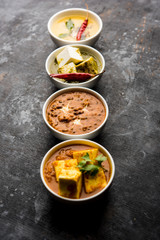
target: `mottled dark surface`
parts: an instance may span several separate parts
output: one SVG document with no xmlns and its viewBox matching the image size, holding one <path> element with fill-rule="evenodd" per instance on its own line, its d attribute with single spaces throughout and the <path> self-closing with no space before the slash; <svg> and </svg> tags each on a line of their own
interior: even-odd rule
<svg viewBox="0 0 160 240">
<path fill-rule="evenodd" d="M 159 168 L 160 156 L 160 33 L 160 0 L 147 0 L 125 1 L 112 0 L 104 1 L 88 0 L 89 8 L 99 14 L 104 23 L 103 32 L 95 47 L 104 55 L 106 62 L 106 71 L 101 80 L 95 89 L 104 96 L 108 103 L 110 111 L 109 119 L 103 133 L 94 140 L 108 149 L 114 158 L 116 166 L 116 173 L 112 187 L 100 200 L 83 206 L 69 206 L 58 203 L 50 197 L 41 182 L 39 171 L 40 164 L 44 155 L 52 146 L 59 142 L 51 134 L 44 124 L 41 113 L 42 106 L 47 97 L 56 90 L 54 86 L 48 78 L 44 66 L 46 58 L 55 47 L 50 38 L 47 31 L 47 23 L 50 16 L 60 10 L 72 7 L 84 7 L 83 1 L 67 1 L 61 0 L 57 1 L 19 0 L 14 1 L 0 0 L 0 7 L 1 28 L 0 35 L 1 54 L 0 61 L 0 102 L 1 110 L 0 123 L 1 127 L 0 158 L 0 177 L 1 181 L 0 194 L 0 240 L 67 240 L 74 239 L 81 240 L 85 239 L 92 240 L 111 239 L 136 240 L 160 240 L 160 172 Z"/>
</svg>

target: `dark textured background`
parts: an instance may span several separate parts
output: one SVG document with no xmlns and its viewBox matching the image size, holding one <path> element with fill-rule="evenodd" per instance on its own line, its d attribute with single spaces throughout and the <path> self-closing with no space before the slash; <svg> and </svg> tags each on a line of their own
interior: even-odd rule
<svg viewBox="0 0 160 240">
<path fill-rule="evenodd" d="M 94 47 L 104 55 L 106 62 L 106 71 L 101 80 L 95 89 L 105 98 L 109 105 L 110 113 L 104 132 L 94 140 L 107 148 L 114 158 L 116 166 L 116 174 L 111 189 L 98 201 L 82 206 L 67 206 L 54 201 L 48 194 L 41 182 L 39 172 L 40 163 L 44 155 L 52 146 L 59 142 L 51 134 L 44 124 L 41 113 L 42 106 L 47 97 L 56 90 L 54 86 L 48 78 L 44 66 L 46 58 L 56 47 L 52 42 L 47 31 L 47 23 L 50 16 L 62 9 L 73 7 L 84 7 L 83 1 L 73 0 L 46 1 L 30 0 L 0 0 L 0 22 L 1 26 L 0 37 L 1 50 L 0 55 L 0 105 L 1 109 L 0 122 L 1 130 L 0 155 L 1 159 L 0 164 L 0 239 L 5 240 L 69 240 L 73 239 L 82 240 L 120 239 L 127 240 L 160 240 L 160 172 L 159 168 L 160 156 L 160 37 L 160 0 L 147 0 L 125 1 L 112 0 L 104 1 L 88 0 L 89 8 L 99 14 L 103 21 L 104 25 L 101 37 Z"/>
</svg>

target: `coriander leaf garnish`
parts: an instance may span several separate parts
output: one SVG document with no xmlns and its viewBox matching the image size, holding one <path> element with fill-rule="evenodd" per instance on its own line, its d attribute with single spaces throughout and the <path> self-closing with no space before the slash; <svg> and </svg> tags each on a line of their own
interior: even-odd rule
<svg viewBox="0 0 160 240">
<path fill-rule="evenodd" d="M 72 22 L 71 17 L 67 22 L 66 20 L 66 24 L 65 22 L 67 28 L 68 28 L 70 32 L 73 28 L 74 26 L 73 20 Z"/>
<path fill-rule="evenodd" d="M 67 37 L 68 35 L 68 33 L 62 33 L 58 35 L 58 37 L 63 38 Z"/>
<path fill-rule="evenodd" d="M 107 161 L 107 157 L 106 157 L 102 154 L 100 154 L 100 156 L 99 154 L 95 160 L 98 162 L 98 166 L 103 168 L 104 171 L 109 171 L 106 169 L 102 166 L 102 161 L 103 163 L 106 159 Z"/>
<path fill-rule="evenodd" d="M 82 157 L 81 157 L 83 160 L 79 162 L 80 163 L 76 166 L 80 168 L 81 168 L 85 166 L 87 163 L 88 162 L 90 162 L 91 161 L 89 157 L 89 155 L 87 152 L 86 155 L 85 155 Z"/>
<path fill-rule="evenodd" d="M 76 166 L 80 168 L 86 165 L 86 161 L 84 160 L 80 161 L 82 162 L 78 162 L 80 163 Z"/>
<path fill-rule="evenodd" d="M 79 162 L 79 164 L 77 166 L 80 170 L 82 173 L 92 175 L 90 176 L 95 176 L 98 172 L 100 167 L 104 169 L 106 172 L 106 168 L 105 170 L 104 167 L 100 164 L 107 159 L 104 155 L 101 154 L 96 157 L 98 158 L 94 159 L 98 162 L 98 164 L 94 164 L 92 160 L 90 158 L 88 153 L 87 153 L 82 157 L 81 157 L 83 160 Z M 91 162 L 93 163 L 90 163 Z"/>
<path fill-rule="evenodd" d="M 87 163 L 87 161 L 91 161 L 91 160 L 88 153 L 87 153 L 82 157 L 80 158 L 83 158 Z"/>
<path fill-rule="evenodd" d="M 97 156 L 95 160 L 97 160 L 99 166 L 100 165 L 101 167 L 101 163 L 105 161 L 106 160 L 108 159 L 103 155 L 101 154 Z"/>
<path fill-rule="evenodd" d="M 91 174 L 89 175 L 93 176 L 97 174 L 99 170 L 99 166 L 93 164 L 90 164 L 86 165 L 79 170 L 86 174 Z"/>
</svg>

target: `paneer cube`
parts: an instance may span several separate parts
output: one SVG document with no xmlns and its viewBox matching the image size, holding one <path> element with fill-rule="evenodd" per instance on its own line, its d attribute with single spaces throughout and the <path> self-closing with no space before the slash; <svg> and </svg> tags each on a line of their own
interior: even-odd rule
<svg viewBox="0 0 160 240">
<path fill-rule="evenodd" d="M 86 155 L 88 153 L 91 161 L 92 160 L 94 163 L 96 156 L 97 158 L 98 151 L 99 150 L 95 148 L 93 149 L 84 150 L 78 151 L 73 151 L 73 158 L 77 159 L 78 163 L 83 160 L 82 157 Z"/>
<path fill-rule="evenodd" d="M 90 193 L 98 189 L 104 188 L 107 184 L 107 182 L 104 172 L 102 168 L 99 168 L 99 170 L 97 174 L 93 176 L 92 176 L 88 174 L 84 175 L 84 184 L 86 193 Z"/>
<path fill-rule="evenodd" d="M 72 62 L 70 63 L 69 63 L 65 65 L 60 68 L 58 68 L 58 73 L 62 74 L 67 73 L 76 73 L 77 72 L 75 64 Z"/>
<path fill-rule="evenodd" d="M 57 55 L 56 60 L 57 58 L 57 62 L 59 66 L 59 68 L 60 68 L 66 64 L 72 62 L 76 64 L 77 64 L 83 61 L 83 59 L 79 50 L 79 48 L 68 46 L 63 49 L 65 50 L 63 50 Z"/>
<path fill-rule="evenodd" d="M 65 169 L 75 169 L 77 165 L 78 164 L 77 159 L 70 159 L 66 160 L 59 160 L 53 161 L 53 165 L 55 170 L 56 178 L 57 183 L 59 180 L 59 175 L 60 175 L 62 170 Z"/>
<path fill-rule="evenodd" d="M 76 66 L 77 72 L 81 72 L 93 74 L 97 74 L 98 72 L 98 68 L 96 60 L 92 57 L 89 57 L 89 58 Z"/>
<path fill-rule="evenodd" d="M 80 196 L 81 191 L 82 187 L 82 174 L 79 170 L 78 168 L 76 169 L 64 169 L 62 170 L 60 175 L 59 176 L 59 195 L 65 197 L 69 198 L 73 198 L 78 199 Z"/>
</svg>

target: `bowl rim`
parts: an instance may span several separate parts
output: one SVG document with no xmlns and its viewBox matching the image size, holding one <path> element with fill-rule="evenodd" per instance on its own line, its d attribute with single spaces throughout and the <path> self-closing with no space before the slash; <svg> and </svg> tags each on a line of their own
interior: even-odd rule
<svg viewBox="0 0 160 240">
<path fill-rule="evenodd" d="M 102 95 L 95 91 L 89 88 L 83 87 L 66 87 L 68 88 L 61 89 L 55 92 L 48 97 L 45 102 L 43 106 L 42 111 L 43 118 L 46 124 L 52 131 L 57 133 L 59 135 L 64 137 L 71 138 L 74 136 L 76 136 L 76 138 L 79 138 L 88 137 L 88 139 L 90 135 L 95 133 L 96 132 L 104 126 L 108 118 L 109 114 L 109 109 L 108 105 L 106 101 L 103 97 Z M 87 133 L 76 135 L 63 133 L 57 130 L 51 126 L 48 122 L 46 118 L 46 109 L 48 105 L 48 101 L 50 103 L 52 101 L 53 101 L 55 95 L 57 95 L 56 97 L 65 92 L 73 91 L 77 91 L 79 90 L 90 93 L 91 94 L 94 96 L 98 97 L 98 99 L 102 102 L 104 106 L 106 111 L 106 115 L 104 120 L 100 126 L 92 131 Z"/>
<path fill-rule="evenodd" d="M 115 164 L 113 158 L 107 149 L 100 144 L 96 142 L 86 139 L 69 139 L 71 140 L 66 140 L 57 144 L 50 149 L 48 151 L 43 158 L 40 167 L 40 176 L 43 183 L 47 190 L 53 195 L 58 198 L 62 200 L 64 200 L 68 202 L 85 202 L 89 200 L 91 200 L 97 197 L 103 193 L 104 191 L 108 189 L 112 182 L 115 175 Z M 110 159 L 111 169 L 112 169 L 111 172 L 110 178 L 105 188 L 102 189 L 102 190 L 95 194 L 90 196 L 90 197 L 79 199 L 75 199 L 63 197 L 59 195 L 49 188 L 47 184 L 44 179 L 43 172 L 45 161 L 46 157 L 52 152 L 54 148 L 56 148 L 60 149 L 60 146 L 66 144 L 64 143 L 68 143 L 75 144 L 73 143 L 77 141 L 81 141 L 85 142 L 87 146 L 87 142 L 92 143 L 98 145 L 99 148 L 103 149 L 104 152 L 106 152 Z"/>
<path fill-rule="evenodd" d="M 101 18 L 98 15 L 98 14 L 90 10 L 85 9 L 81 8 L 69 8 L 62 10 L 52 15 L 48 21 L 47 25 L 48 31 L 51 36 L 57 40 L 62 42 L 67 43 L 73 44 L 77 42 L 76 39 L 75 41 L 73 41 L 65 40 L 60 38 L 53 34 L 52 30 L 51 32 L 51 26 L 50 28 L 52 20 L 60 14 L 71 11 L 80 11 L 87 12 L 87 10 L 90 14 L 94 15 L 97 20 L 99 27 L 99 29 L 96 34 L 95 34 L 89 38 L 85 40 L 84 40 L 77 41 L 81 43 L 85 43 L 85 42 L 93 39 L 101 33 L 103 27 L 103 23 Z"/>
<path fill-rule="evenodd" d="M 45 68 L 47 73 L 50 78 L 51 78 L 50 75 L 48 64 L 49 61 L 52 56 L 54 56 L 57 51 L 62 49 L 62 51 L 65 47 L 69 46 L 74 47 L 79 47 L 80 49 L 80 47 L 84 48 L 88 49 L 87 48 L 96 53 L 98 54 L 96 55 L 99 55 L 102 61 L 100 61 L 102 65 L 101 73 L 102 72 L 103 72 L 105 68 L 105 60 L 102 54 L 96 49 L 90 46 L 76 43 L 75 44 L 71 44 L 59 47 L 60 48 L 57 48 L 49 54 L 46 60 L 45 64 Z M 53 80 L 59 83 L 60 83 L 64 86 L 69 86 L 67 85 L 71 86 L 74 85 L 75 87 L 75 83 L 69 83 L 63 82 L 57 78 L 52 77 L 52 81 Z M 84 82 L 78 83 L 77 84 L 77 88 L 78 86 L 82 86 L 86 83 L 89 83 L 93 81 L 100 76 L 98 75 Z"/>
</svg>

